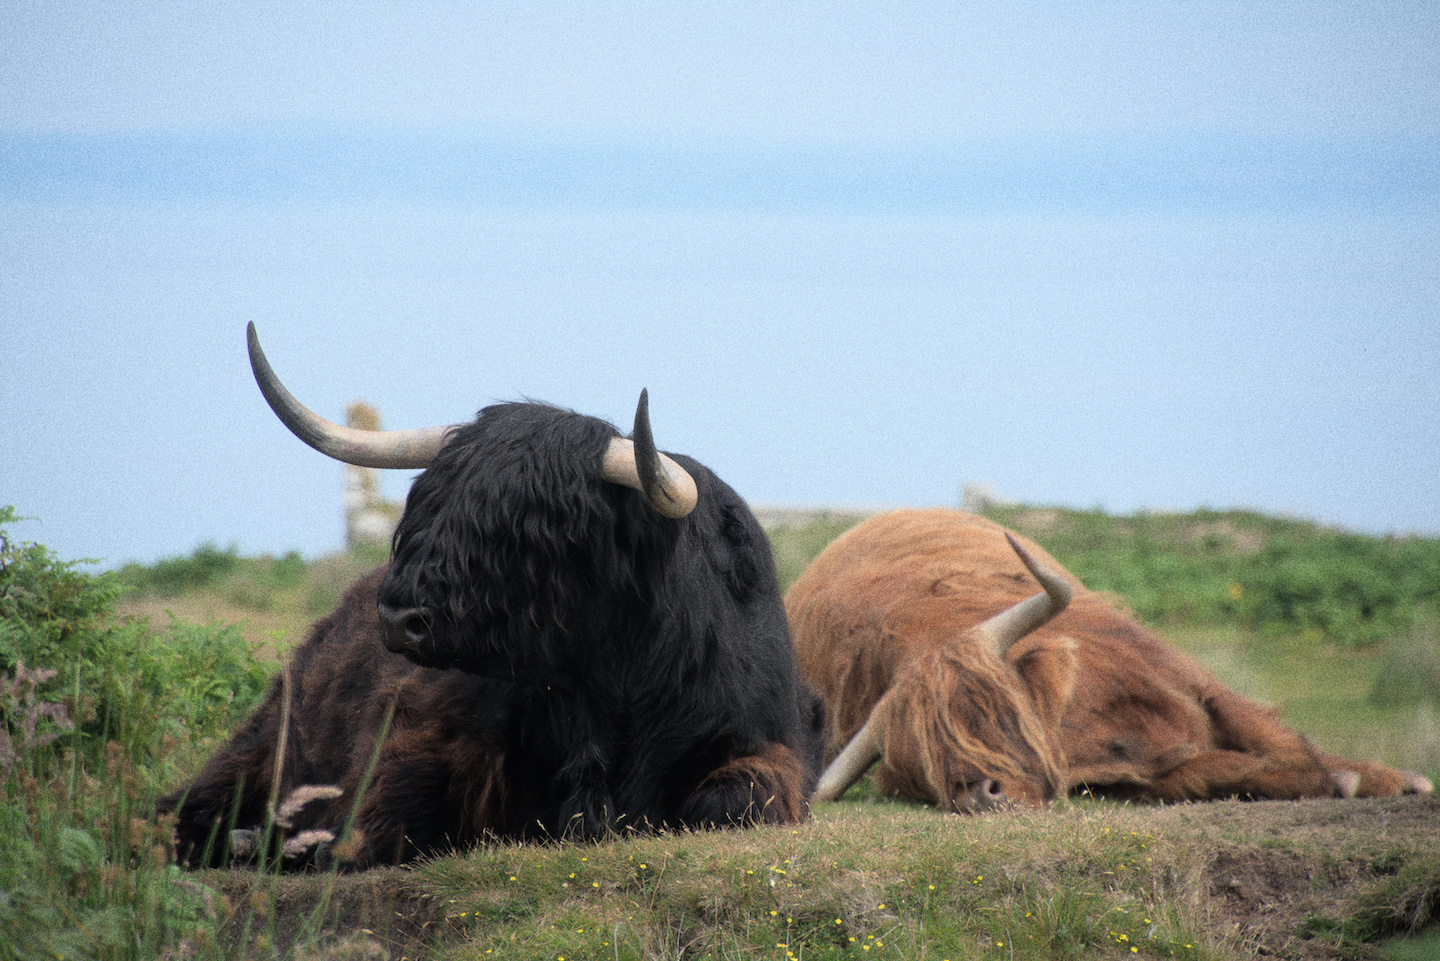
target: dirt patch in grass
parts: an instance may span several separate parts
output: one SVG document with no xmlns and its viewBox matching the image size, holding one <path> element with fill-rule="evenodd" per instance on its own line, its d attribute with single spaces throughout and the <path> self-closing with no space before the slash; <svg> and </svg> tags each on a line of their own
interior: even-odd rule
<svg viewBox="0 0 1440 961">
<path fill-rule="evenodd" d="M 1350 801 L 1282 801 L 1179 805 L 1140 812 L 1155 832 L 1174 837 L 1194 836 L 1194 843 L 1211 851 L 1204 877 L 1211 923 L 1254 945 L 1257 953 L 1320 960 L 1372 956 L 1363 945 L 1343 945 L 1320 935 L 1343 928 L 1357 918 L 1369 918 L 1368 927 L 1357 933 L 1370 938 L 1409 934 L 1440 919 L 1440 796 L 1426 796 Z M 1407 868 L 1412 878 L 1392 884 Z M 1387 893 L 1395 900 L 1387 909 Z"/>
<path fill-rule="evenodd" d="M 1372 940 L 1410 934 L 1440 919 L 1440 795 L 1347 801 L 1325 800 L 1211 803 L 1128 809 L 1123 816 L 1153 834 L 1187 842 L 1203 852 L 1204 912 L 1213 931 L 1249 946 L 1259 955 L 1314 961 L 1379 957 L 1373 946 L 1339 938 L 1343 930 Z M 1359 928 L 1356 919 L 1369 919 Z"/>
<path fill-rule="evenodd" d="M 242 870 L 197 872 L 200 879 L 221 892 L 230 915 L 221 936 L 236 949 L 248 944 L 249 956 L 342 959 L 392 959 L 424 957 L 427 947 L 436 943 L 444 916 L 443 906 L 412 871 L 400 868 L 384 868 L 351 874 L 273 876 Z"/>
</svg>

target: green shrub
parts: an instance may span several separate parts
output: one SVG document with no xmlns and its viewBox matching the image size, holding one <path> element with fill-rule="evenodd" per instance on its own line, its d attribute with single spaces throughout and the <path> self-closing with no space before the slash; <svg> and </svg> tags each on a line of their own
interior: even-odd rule
<svg viewBox="0 0 1440 961">
<path fill-rule="evenodd" d="M 1138 514 L 1115 518 L 1098 511 L 1010 507 L 987 510 L 987 516 L 1035 538 L 1092 589 L 1119 593 L 1142 619 L 1161 625 L 1239 623 L 1260 631 L 1309 634 L 1347 644 L 1367 644 L 1399 633 L 1440 605 L 1440 540 L 1427 538 L 1382 538 L 1337 531 L 1302 521 L 1269 517 L 1246 511 L 1198 511 L 1186 514 Z"/>
<path fill-rule="evenodd" d="M 199 626 L 176 621 L 157 633 L 144 624 L 124 622 L 112 613 L 119 590 L 111 575 L 91 576 L 76 570 L 76 562 L 59 561 L 42 544 L 12 542 L 0 527 L 0 671 L 15 672 L 20 664 L 59 673 L 77 720 L 79 745 L 95 761 L 98 748 L 113 739 L 154 750 L 161 738 L 189 733 L 207 737 L 228 729 L 236 717 L 258 703 L 268 682 L 269 669 L 255 659 L 238 628 L 232 625 Z M 0 524 L 16 521 L 12 507 L 0 508 Z"/>
<path fill-rule="evenodd" d="M 90 577 L 37 544 L 12 541 L 5 527 L 18 519 L 12 507 L 0 507 L 0 960 L 38 958 L 140 958 L 197 953 L 197 946 L 216 943 L 219 896 L 170 864 L 168 827 L 153 819 L 154 797 L 178 781 L 180 767 L 232 730 L 242 714 L 261 697 L 269 679 L 236 628 L 173 623 L 162 632 L 117 618 L 112 609 L 119 588 L 113 575 Z"/>
<path fill-rule="evenodd" d="M 19 520 L 11 505 L 0 508 L 0 669 L 9 670 L 22 658 L 33 666 L 56 666 L 79 649 L 79 641 L 95 629 L 100 617 L 108 612 L 118 592 L 114 583 L 105 579 L 94 579 L 76 569 L 78 562 L 60 562 L 42 545 L 27 542 L 13 543 L 5 526 Z"/>
<path fill-rule="evenodd" d="M 243 563 L 234 544 L 222 550 L 210 542 L 198 548 L 188 557 L 167 558 L 150 565 L 131 563 L 125 565 L 118 571 L 118 583 L 127 592 L 146 593 L 162 597 L 172 597 L 190 591 L 214 587 Z"/>
</svg>

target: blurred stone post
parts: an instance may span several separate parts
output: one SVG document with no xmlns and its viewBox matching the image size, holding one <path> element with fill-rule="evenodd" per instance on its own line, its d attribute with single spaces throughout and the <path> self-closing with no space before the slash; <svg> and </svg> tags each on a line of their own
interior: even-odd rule
<svg viewBox="0 0 1440 961">
<path fill-rule="evenodd" d="M 974 513 L 981 513 L 990 509 L 1016 506 L 1018 502 L 1008 499 L 1001 498 L 990 485 L 981 483 L 967 483 L 962 486 L 961 503 L 962 509 Z"/>
<path fill-rule="evenodd" d="M 377 544 L 388 545 L 398 522 L 402 508 L 400 504 L 384 500 L 380 492 L 378 469 L 347 465 L 345 494 L 346 542 L 348 550 L 361 545 Z M 347 408 L 347 426 L 363 430 L 381 430 L 380 419 L 376 408 L 360 401 L 354 401 Z"/>
</svg>

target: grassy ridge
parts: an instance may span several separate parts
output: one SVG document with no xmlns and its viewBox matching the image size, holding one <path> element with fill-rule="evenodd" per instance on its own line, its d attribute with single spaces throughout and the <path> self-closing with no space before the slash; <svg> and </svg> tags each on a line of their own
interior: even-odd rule
<svg viewBox="0 0 1440 961">
<path fill-rule="evenodd" d="M 389 941 L 392 957 L 564 959 L 953 959 L 1182 958 L 1239 961 L 1286 946 L 1289 958 L 1378 957 L 1359 943 L 1400 935 L 1435 920 L 1440 886 L 1440 836 L 1426 828 L 1440 809 L 1413 798 L 1352 802 L 1341 815 L 1336 801 L 1137 808 L 1071 798 L 1044 812 L 1006 812 L 980 818 L 942 817 L 923 807 L 877 800 L 824 804 L 800 827 L 620 838 L 599 845 L 498 845 L 417 866 L 414 871 L 382 870 L 336 884 L 279 882 L 247 872 L 203 872 L 236 903 L 256 904 L 280 917 L 312 917 L 323 890 L 345 915 L 334 927 L 351 933 L 319 956 L 352 958 Z M 287 938 L 282 926 L 263 916 L 255 926 Z M 1426 941 L 1403 941 L 1424 951 Z"/>
<path fill-rule="evenodd" d="M 378 556 L 249 558 L 208 545 L 190 556 L 91 578 L 37 545 L 9 540 L 14 510 L 0 507 L 0 868 L 0 959 L 230 957 L 239 938 L 251 956 L 371 957 L 401 901 L 419 907 L 410 948 L 439 936 L 442 946 L 426 949 L 451 957 L 940 957 L 965 958 L 1111 956 L 1241 958 L 1253 947 L 1208 925 L 1202 868 L 1209 854 L 1184 834 L 1155 833 L 1137 812 L 1084 801 L 1066 802 L 1052 813 L 962 821 L 906 805 L 849 802 L 824 807 L 800 829 L 630 839 L 593 847 L 497 847 L 435 862 L 365 896 L 368 914 L 346 914 L 339 905 L 345 879 L 280 880 L 247 872 L 180 872 L 168 865 L 168 828 L 152 818 L 153 798 L 193 770 L 259 698 L 272 668 L 229 620 L 265 613 L 296 625 L 283 632 L 292 639 Z M 1429 617 L 1436 580 L 1401 580 L 1388 606 L 1369 603 L 1384 592 L 1322 590 L 1323 605 L 1355 605 L 1323 624 L 1360 625 L 1353 634 L 1308 620 L 1251 621 L 1250 608 L 1212 604 L 1216 591 L 1234 602 L 1224 558 L 1264 556 L 1271 545 L 1237 515 L 1190 515 L 1179 519 L 1124 518 L 1024 508 L 998 519 L 1028 532 L 1096 587 L 1183 585 L 1200 600 L 1152 610 L 1139 587 L 1129 602 L 1241 690 L 1287 706 L 1296 725 L 1329 724 L 1316 738 L 1330 748 L 1440 773 L 1440 725 L 1435 724 L 1437 685 L 1410 682 L 1435 668 L 1440 648 Z M 1378 539 L 1339 552 L 1326 531 L 1256 525 L 1301 545 L 1289 570 L 1305 572 L 1323 559 L 1391 556 L 1395 544 Z M 146 599 L 174 603 L 204 595 L 226 606 L 226 624 L 170 620 L 158 628 L 120 616 L 117 608 Z M 776 558 L 787 581 L 855 517 L 774 531 Z M 1440 903 L 1440 854 L 1406 850 L 1385 883 L 1406 885 L 1396 903 Z M 1328 913 L 1317 931 L 1338 941 L 1399 930 L 1392 911 L 1359 935 L 1360 913 Z M 1438 543 L 1421 539 L 1399 553 L 1414 571 L 1430 570 Z M 1373 751 L 1357 752 L 1326 740 L 1357 731 Z M 1239 598 L 1268 591 L 1258 569 Z M 303 892 L 291 903 L 283 893 L 293 883 Z M 1414 756 L 1417 729 L 1432 725 Z"/>
<path fill-rule="evenodd" d="M 495 848 L 425 869 L 446 899 L 445 923 L 465 936 L 466 946 L 453 957 L 481 957 L 492 951 L 504 957 L 882 958 L 1065 957 L 1132 944 L 1145 945 L 1147 956 L 1198 958 L 1212 956 L 1193 920 L 1167 907 L 1166 877 L 1178 852 L 1153 836 L 1131 831 L 1099 807 L 1068 807 L 1061 836 L 1037 847 L 1037 833 L 1052 831 L 1054 818 L 1020 814 L 979 824 L 937 819 L 933 812 L 906 805 L 827 805 L 803 828 L 765 828 L 738 836 L 722 833 L 634 839 L 603 847 Z"/>
</svg>

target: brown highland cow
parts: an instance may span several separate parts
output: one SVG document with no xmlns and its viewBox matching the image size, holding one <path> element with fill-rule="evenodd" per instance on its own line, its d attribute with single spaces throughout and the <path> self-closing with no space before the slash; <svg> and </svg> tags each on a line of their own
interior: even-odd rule
<svg viewBox="0 0 1440 961">
<path fill-rule="evenodd" d="M 827 707 L 829 754 L 836 755 L 813 796 L 818 800 L 836 799 L 878 759 L 877 789 L 966 813 L 1012 803 L 1042 805 L 1061 792 L 1081 791 L 1136 801 L 1391 795 L 1432 791 L 1427 778 L 1372 762 L 1354 762 L 1317 751 L 1301 735 L 1278 722 L 1278 713 L 1235 693 L 1179 650 L 1082 585 L 1037 544 L 977 515 L 944 509 L 893 512 L 870 519 L 831 543 L 791 588 L 785 600 L 803 676 L 821 693 Z M 1031 575 L 1046 588 L 1038 596 Z"/>
</svg>

